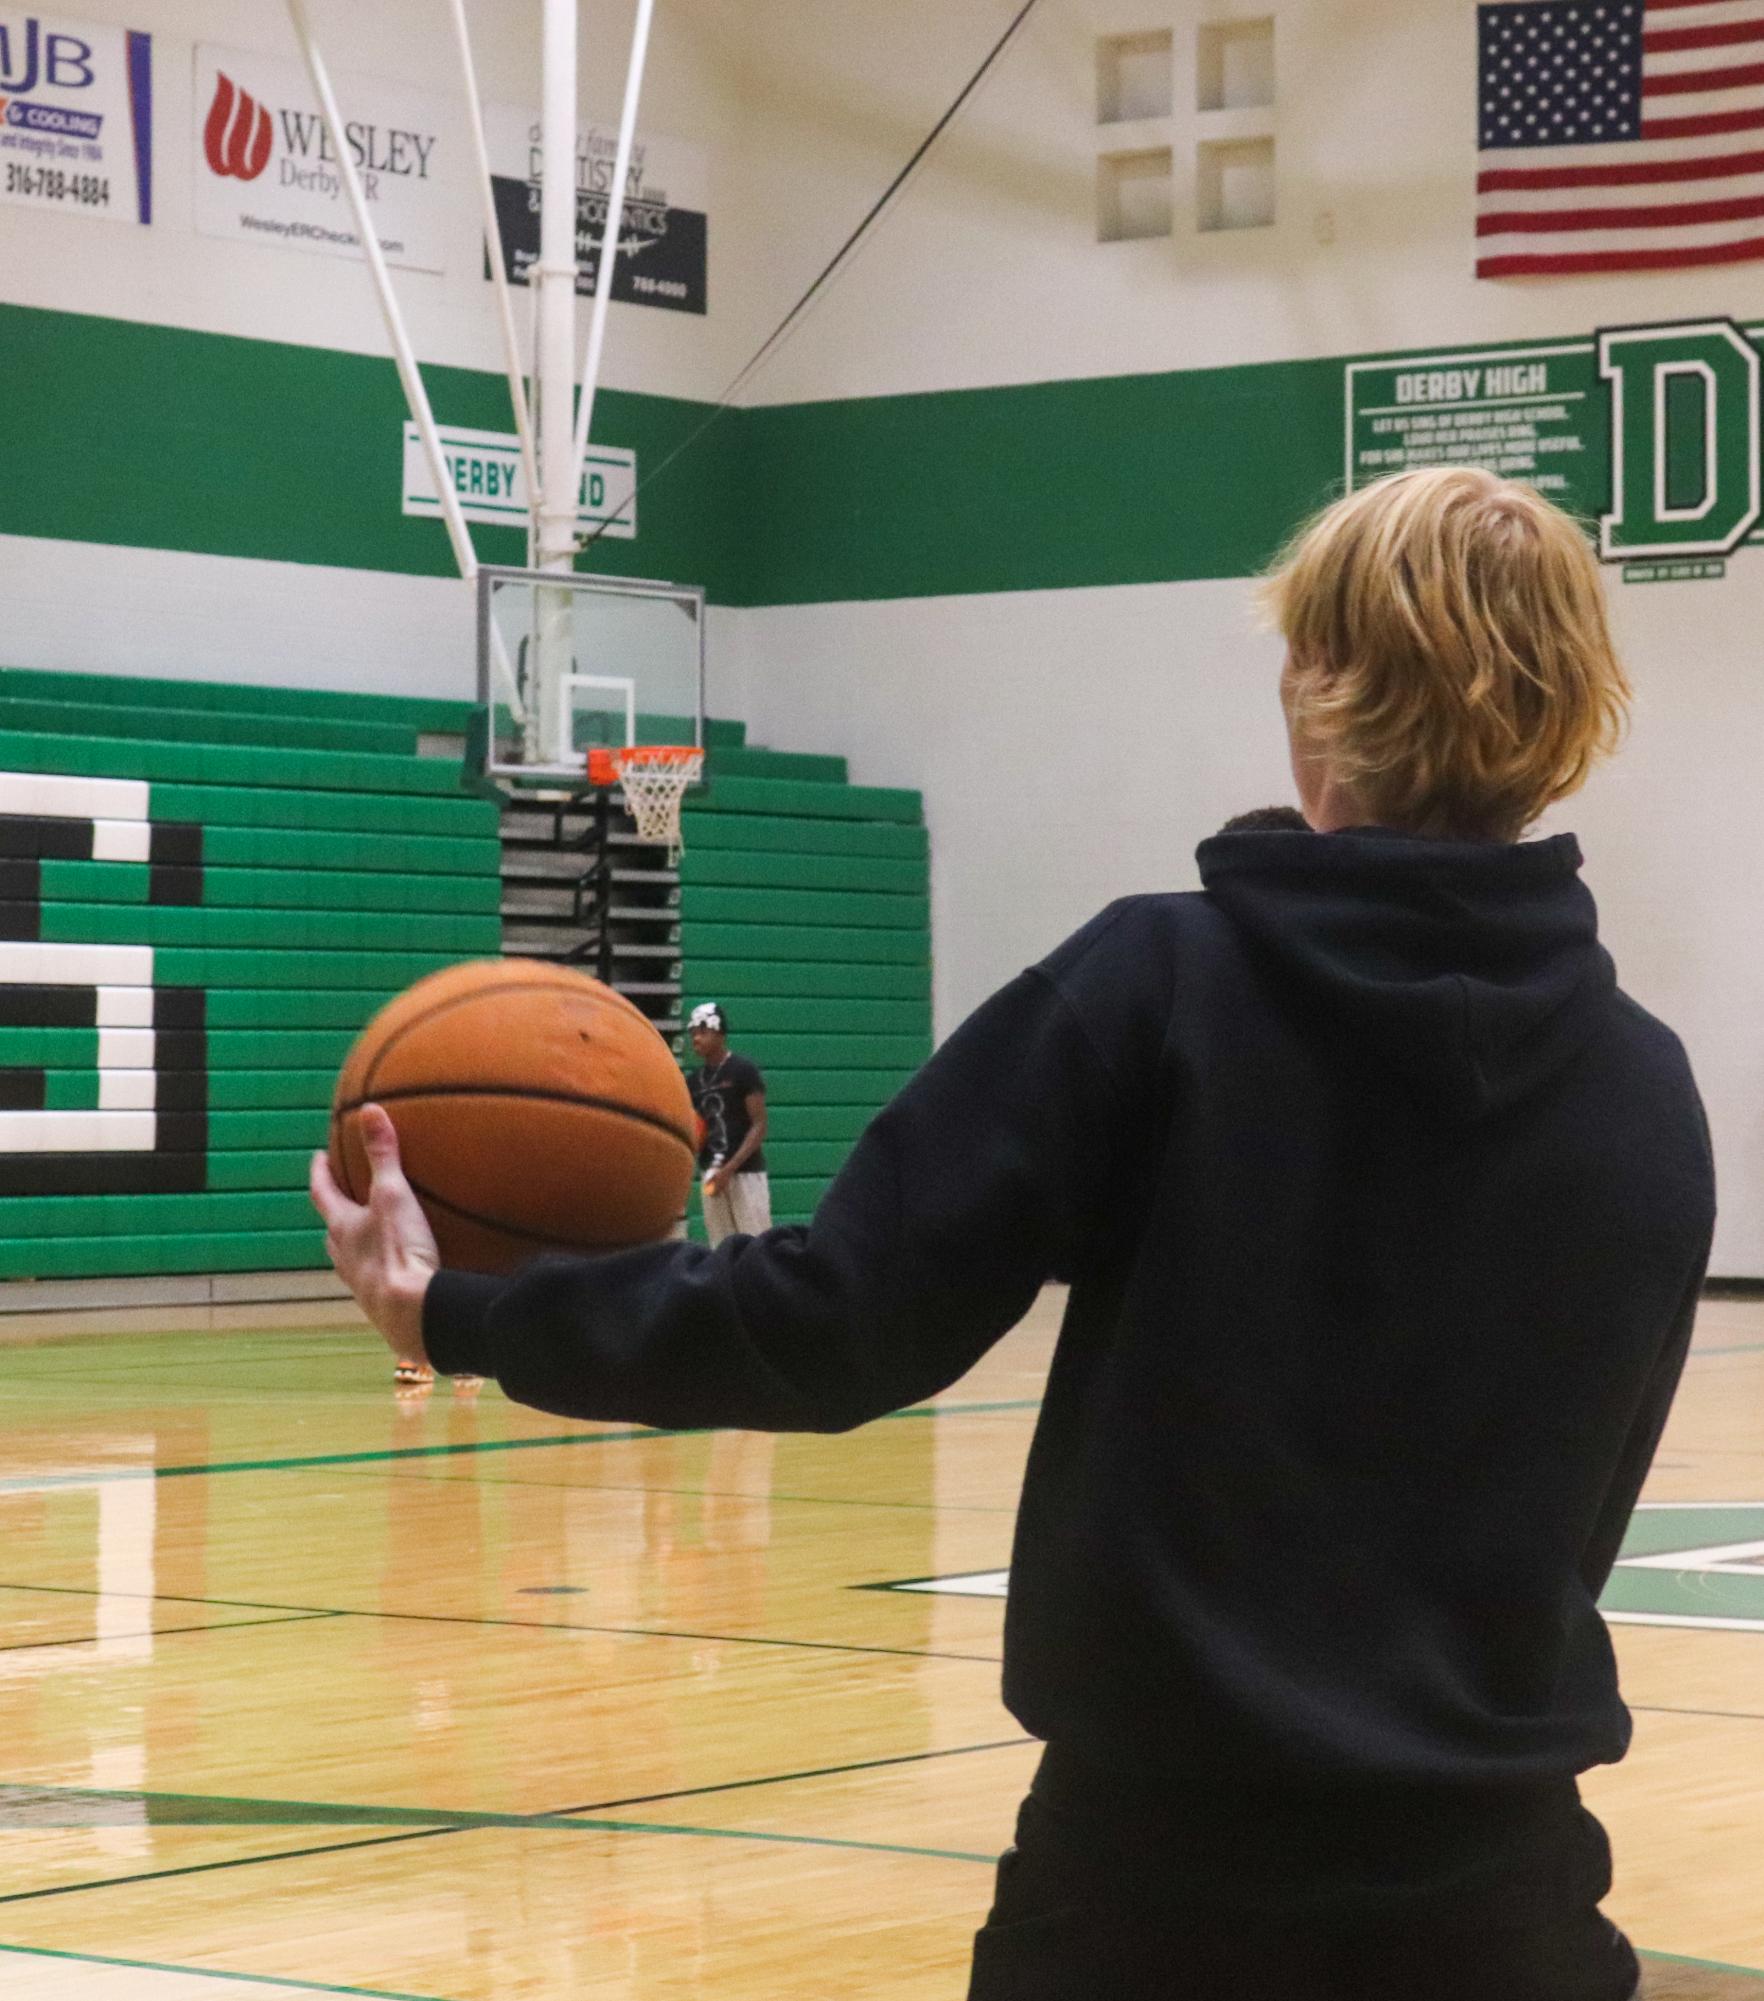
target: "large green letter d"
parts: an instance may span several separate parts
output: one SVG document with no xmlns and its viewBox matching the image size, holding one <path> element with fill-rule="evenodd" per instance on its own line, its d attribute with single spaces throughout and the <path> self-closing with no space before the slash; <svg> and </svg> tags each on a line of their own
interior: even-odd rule
<svg viewBox="0 0 1764 2001">
<path fill-rule="evenodd" d="M 1735 324 L 1723 319 L 1607 331 L 1599 335 L 1600 370 L 1610 389 L 1612 500 L 1601 520 L 1600 553 L 1609 560 L 1654 556 L 1725 555 L 1750 533 L 1764 511 L 1760 488 L 1760 363 L 1758 351 Z"/>
</svg>

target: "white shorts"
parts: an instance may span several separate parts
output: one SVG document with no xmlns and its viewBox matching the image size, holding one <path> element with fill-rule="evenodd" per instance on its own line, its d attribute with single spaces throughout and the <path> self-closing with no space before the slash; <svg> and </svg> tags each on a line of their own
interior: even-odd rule
<svg viewBox="0 0 1764 2001">
<path fill-rule="evenodd" d="M 703 1206 L 708 1241 L 713 1248 L 732 1234 L 760 1235 L 771 1227 L 771 1204 L 768 1175 L 764 1172 L 736 1173 L 720 1195 L 704 1195 Z"/>
</svg>

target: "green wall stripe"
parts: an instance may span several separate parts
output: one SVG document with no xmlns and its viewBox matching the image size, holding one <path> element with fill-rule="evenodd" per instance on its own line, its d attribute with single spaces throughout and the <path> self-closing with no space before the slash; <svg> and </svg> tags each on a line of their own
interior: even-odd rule
<svg viewBox="0 0 1764 2001">
<path fill-rule="evenodd" d="M 1342 369 L 1340 361 L 1316 360 L 769 407 L 748 414 L 741 441 L 747 475 L 766 498 L 763 528 L 749 546 L 743 603 L 784 604 L 1242 577 L 1258 568 L 1306 513 L 1330 497 L 1342 475 Z"/>
<path fill-rule="evenodd" d="M 0 532 L 447 578 L 458 574 L 442 521 L 403 516 L 398 503 L 405 401 L 391 359 L 8 305 L 0 307 L 0 378 L 32 387 L 8 409 L 7 479 L 0 483 Z M 748 491 L 735 421 L 729 418 L 642 496 L 636 540 L 600 539 L 590 565 L 598 571 L 684 578 L 731 602 L 740 575 L 738 491 Z M 656 465 L 708 414 L 706 404 L 605 389 L 596 404 L 596 441 L 637 450 L 640 473 Z M 511 428 L 506 381 L 499 373 L 426 365 L 423 374 L 439 421 L 500 432 Z M 483 561 L 523 563 L 525 535 L 516 527 L 476 527 L 471 532 Z"/>
</svg>

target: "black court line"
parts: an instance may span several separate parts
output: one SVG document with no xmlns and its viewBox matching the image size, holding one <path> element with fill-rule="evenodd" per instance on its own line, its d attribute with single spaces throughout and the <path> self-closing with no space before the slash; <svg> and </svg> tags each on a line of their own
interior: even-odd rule
<svg viewBox="0 0 1764 2001">
<path fill-rule="evenodd" d="M 11 1583 L 0 1579 L 0 1589 L 87 1597 L 136 1598 L 153 1602 L 192 1604 L 310 1615 L 332 1619 L 360 1619 L 549 1632 L 578 1632 L 614 1637 L 648 1637 L 717 1644 L 826 1651 L 858 1655 L 948 1660 L 999 1666 L 1001 1656 L 823 1641 L 560 1621 L 476 1618 L 465 1616 L 348 1608 L 319 1608 L 254 1601 L 219 1600 L 173 1594 L 101 1593 L 94 1588 Z"/>
<path fill-rule="evenodd" d="M 276 1862 L 485 1831 L 481 1826 L 451 1824 L 288 1850 L 46 1887 L 38 1890 L 0 1894 L 0 1906 Z M 1016 1747 L 1036 1740 L 1019 1738 L 793 1772 L 772 1774 L 706 1787 L 680 1789 L 589 1804 L 530 1816 L 537 1826 L 566 1815 L 580 1815 L 635 1805 L 656 1804 L 704 1794 L 746 1790 Z"/>
<path fill-rule="evenodd" d="M 135 1633 L 74 1636 L 62 1639 L 0 1644 L 0 1653 L 94 1645 L 117 1640 L 153 1639 L 198 1633 L 229 1633 L 267 1626 L 330 1620 L 343 1615 L 331 1612 L 312 1611 L 263 1619 L 216 1622 L 196 1625 L 164 1628 L 147 1628 Z"/>
<path fill-rule="evenodd" d="M 148 1882 L 165 1880 L 358 1849 L 436 1838 L 466 1831 L 454 1826 L 443 1826 L 363 1839 L 309 1846 L 294 1850 L 282 1851 L 100 1879 L 90 1879 L 28 1891 L 0 1894 L 0 1906 Z"/>
<path fill-rule="evenodd" d="M 1021 1747 L 1038 1742 L 1031 1736 L 1003 1739 L 912 1754 L 902 1754 L 745 1780 L 673 1790 L 663 1793 L 594 1802 L 559 1810 L 560 1814 L 577 1815 L 597 1813 L 628 1806 L 661 1804 L 672 1800 L 797 1782 Z"/>
</svg>

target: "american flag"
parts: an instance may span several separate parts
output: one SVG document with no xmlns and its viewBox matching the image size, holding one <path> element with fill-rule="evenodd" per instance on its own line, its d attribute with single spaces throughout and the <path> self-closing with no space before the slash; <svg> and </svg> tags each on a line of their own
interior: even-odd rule
<svg viewBox="0 0 1764 2001">
<path fill-rule="evenodd" d="M 1764 258 L 1764 0 L 1512 0 L 1479 7 L 1478 277 L 1493 278 L 1672 269 Z"/>
</svg>

